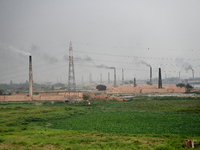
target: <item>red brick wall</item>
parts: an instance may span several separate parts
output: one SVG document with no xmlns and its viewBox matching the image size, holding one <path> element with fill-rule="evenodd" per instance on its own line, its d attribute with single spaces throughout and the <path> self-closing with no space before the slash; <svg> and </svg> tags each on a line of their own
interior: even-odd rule
<svg viewBox="0 0 200 150">
<path fill-rule="evenodd" d="M 61 100 L 65 97 L 63 96 L 61 96 L 57 95 L 58 96 L 41 96 L 41 100 Z"/>
<path fill-rule="evenodd" d="M 39 93 L 39 95 L 44 96 L 54 96 L 58 94 L 56 93 Z"/>
<path fill-rule="evenodd" d="M 0 96 L 0 101 L 5 101 L 5 96 Z"/>
<path fill-rule="evenodd" d="M 33 100 L 41 100 L 41 95 L 33 95 Z"/>
<path fill-rule="evenodd" d="M 106 99 L 107 97 L 107 95 L 96 95 L 95 98 L 98 99 Z"/>
<path fill-rule="evenodd" d="M 7 101 L 26 101 L 26 97 L 28 96 L 22 96 L 18 95 L 20 96 L 17 95 L 15 96 L 6 96 L 5 99 Z"/>
</svg>

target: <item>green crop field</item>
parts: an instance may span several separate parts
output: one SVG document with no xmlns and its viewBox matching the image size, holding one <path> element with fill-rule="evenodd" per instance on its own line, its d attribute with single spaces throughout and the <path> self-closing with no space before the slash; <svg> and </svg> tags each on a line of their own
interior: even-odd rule
<svg viewBox="0 0 200 150">
<path fill-rule="evenodd" d="M 110 101 L 103 100 L 95 101 L 85 101 L 73 103 L 53 102 L 48 101 L 42 102 L 33 101 L 29 102 L 0 102 L 0 149 L 31 149 L 69 149 L 85 149 L 153 149 L 157 150 L 178 149 L 184 149 L 184 139 L 194 139 L 195 149 L 200 149 L 200 98 L 158 97 L 136 97 L 131 99 L 131 101 L 119 102 L 114 100 Z"/>
</svg>

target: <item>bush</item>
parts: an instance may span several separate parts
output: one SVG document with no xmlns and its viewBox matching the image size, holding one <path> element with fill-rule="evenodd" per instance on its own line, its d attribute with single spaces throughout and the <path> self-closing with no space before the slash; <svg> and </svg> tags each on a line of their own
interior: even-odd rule
<svg viewBox="0 0 200 150">
<path fill-rule="evenodd" d="M 34 92 L 34 95 L 38 95 L 40 93 L 38 92 Z"/>
<path fill-rule="evenodd" d="M 4 94 L 4 90 L 0 89 L 0 95 L 3 95 Z"/>
<path fill-rule="evenodd" d="M 0 139 L 0 143 L 3 143 L 5 140 L 4 139 Z"/>
<path fill-rule="evenodd" d="M 129 83 L 130 84 L 134 84 L 134 81 L 130 80 Z"/>
<path fill-rule="evenodd" d="M 181 88 L 187 86 L 183 83 L 180 83 L 176 84 L 176 86 Z"/>
<path fill-rule="evenodd" d="M 149 81 L 146 82 L 147 85 L 151 85 L 151 82 Z"/>
<path fill-rule="evenodd" d="M 16 94 L 19 94 L 20 92 L 21 91 L 16 91 Z"/>
<path fill-rule="evenodd" d="M 186 85 L 187 90 L 190 89 L 192 89 L 194 87 L 188 83 Z"/>
<path fill-rule="evenodd" d="M 88 94 L 84 94 L 83 96 L 83 100 L 88 100 L 89 99 L 89 95 Z"/>
<path fill-rule="evenodd" d="M 98 91 L 106 90 L 107 87 L 104 85 L 100 85 L 102 84 L 98 85 L 97 84 L 96 89 L 98 89 Z"/>
</svg>

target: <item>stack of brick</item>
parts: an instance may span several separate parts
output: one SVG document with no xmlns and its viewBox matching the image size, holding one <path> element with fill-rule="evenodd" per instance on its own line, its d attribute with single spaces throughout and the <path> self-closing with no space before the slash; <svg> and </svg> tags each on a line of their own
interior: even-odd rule
<svg viewBox="0 0 200 150">
<path fill-rule="evenodd" d="M 162 89 L 158 89 L 158 85 L 151 85 L 153 86 L 149 85 L 141 84 L 136 87 L 133 87 L 133 85 L 123 85 L 116 88 L 113 88 L 109 90 L 106 90 L 105 94 L 114 93 L 112 94 L 117 93 L 182 93 L 186 92 L 186 88 L 179 88 L 175 86 L 177 85 L 163 85 L 163 88 Z"/>
<path fill-rule="evenodd" d="M 18 95 L 13 95 L 15 96 L 9 95 L 11 96 L 5 96 L 5 101 L 26 101 L 26 97 L 28 96 Z"/>
<path fill-rule="evenodd" d="M 67 93 L 58 93 L 58 95 L 63 96 L 67 95 L 65 94 Z"/>
<path fill-rule="evenodd" d="M 75 97 L 73 98 L 81 99 L 83 97 L 83 93 L 82 92 L 78 92 L 76 93 L 70 93 L 70 97 Z M 68 97 L 69 97 L 69 93 L 66 93 L 65 96 Z"/>
<path fill-rule="evenodd" d="M 26 94 L 15 94 L 8 96 L 0 96 L 0 101 L 24 101 L 39 100 L 61 100 L 66 96 L 68 96 L 68 92 L 67 95 L 65 92 L 64 94 L 62 93 L 56 94 L 58 93 L 40 93 L 37 95 L 33 95 L 33 97 L 30 97 Z M 77 99 L 81 99 L 83 95 L 81 92 L 77 92 L 79 93 L 76 93 L 76 97 Z M 70 93 L 70 96 L 74 96 L 75 95 L 74 93 Z"/>
<path fill-rule="evenodd" d="M 107 95 L 97 95 L 96 94 L 95 99 L 99 100 L 102 99 L 106 99 L 107 97 Z"/>
<path fill-rule="evenodd" d="M 113 99 L 115 99 L 119 101 L 127 101 L 129 99 L 124 99 L 116 97 L 113 97 Z"/>
<path fill-rule="evenodd" d="M 95 99 L 95 94 L 93 93 L 89 93 L 88 96 L 89 96 L 89 100 L 91 100 Z"/>
<path fill-rule="evenodd" d="M 41 95 L 33 95 L 33 100 L 41 100 Z"/>
<path fill-rule="evenodd" d="M 10 95 L 12 96 L 16 96 L 14 95 L 20 96 L 18 95 L 23 96 L 28 96 L 30 94 L 28 93 L 20 93 L 18 94 L 14 93 L 12 94 Z"/>
<path fill-rule="evenodd" d="M 56 93 L 39 93 L 40 96 L 56 96 L 58 94 Z"/>
<path fill-rule="evenodd" d="M 0 96 L 0 101 L 5 101 L 5 96 Z"/>
</svg>

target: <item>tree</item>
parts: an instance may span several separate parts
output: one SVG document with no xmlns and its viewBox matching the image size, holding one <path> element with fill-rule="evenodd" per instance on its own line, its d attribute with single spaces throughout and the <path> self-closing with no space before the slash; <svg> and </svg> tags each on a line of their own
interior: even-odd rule
<svg viewBox="0 0 200 150">
<path fill-rule="evenodd" d="M 192 89 L 194 87 L 188 83 L 186 85 L 187 90 Z"/>
<path fill-rule="evenodd" d="M 20 92 L 21 91 L 16 91 L 16 94 L 19 94 Z"/>
<path fill-rule="evenodd" d="M 146 82 L 147 85 L 151 85 L 151 82 L 149 81 Z"/>
<path fill-rule="evenodd" d="M 4 94 L 4 90 L 0 89 L 0 95 L 3 95 Z"/>
<path fill-rule="evenodd" d="M 130 84 L 134 84 L 134 81 L 130 80 L 129 83 Z"/>
<path fill-rule="evenodd" d="M 176 86 L 181 88 L 187 86 L 183 83 L 180 83 L 176 84 Z"/>
<path fill-rule="evenodd" d="M 102 84 L 98 85 L 97 84 L 96 89 L 98 89 L 98 91 L 106 90 L 107 87 L 104 85 L 100 85 Z"/>
<path fill-rule="evenodd" d="M 89 95 L 87 94 L 83 94 L 83 100 L 88 100 L 89 99 Z"/>
<path fill-rule="evenodd" d="M 124 81 L 124 84 L 129 84 L 129 82 L 128 81 Z"/>
</svg>

